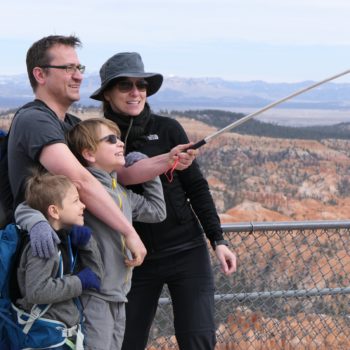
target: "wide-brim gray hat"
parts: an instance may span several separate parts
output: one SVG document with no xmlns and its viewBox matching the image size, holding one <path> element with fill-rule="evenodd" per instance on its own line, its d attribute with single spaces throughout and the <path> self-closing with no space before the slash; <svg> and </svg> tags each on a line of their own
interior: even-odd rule
<svg viewBox="0 0 350 350">
<path fill-rule="evenodd" d="M 93 99 L 103 101 L 103 93 L 113 80 L 123 77 L 140 78 L 144 78 L 148 83 L 147 92 L 147 96 L 150 96 L 157 92 L 161 86 L 163 81 L 163 76 L 158 73 L 146 73 L 144 70 L 144 66 L 140 54 L 133 52 L 125 52 L 116 54 L 107 60 L 102 66 L 100 72 L 101 86 L 89 97 Z"/>
</svg>

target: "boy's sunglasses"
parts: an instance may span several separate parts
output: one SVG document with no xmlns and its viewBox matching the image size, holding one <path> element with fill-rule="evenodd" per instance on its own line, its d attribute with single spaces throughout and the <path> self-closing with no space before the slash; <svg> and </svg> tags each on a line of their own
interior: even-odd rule
<svg viewBox="0 0 350 350">
<path fill-rule="evenodd" d="M 115 85 L 119 91 L 123 93 L 127 93 L 133 90 L 134 86 L 136 87 L 139 92 L 143 92 L 147 90 L 148 86 L 148 82 L 145 80 L 139 80 L 134 83 L 133 81 L 127 80 L 120 80 L 122 81 L 117 81 Z"/>
<path fill-rule="evenodd" d="M 111 135 L 108 135 L 100 139 L 99 138 L 99 142 L 104 142 L 104 141 L 109 143 L 111 144 L 115 144 L 119 141 L 121 141 L 121 140 L 118 136 L 114 134 L 109 134 Z"/>
</svg>

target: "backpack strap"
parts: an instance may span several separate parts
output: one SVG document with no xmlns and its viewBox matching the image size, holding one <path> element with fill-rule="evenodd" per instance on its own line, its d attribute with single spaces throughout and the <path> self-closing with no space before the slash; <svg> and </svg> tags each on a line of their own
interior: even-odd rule
<svg viewBox="0 0 350 350">
<path fill-rule="evenodd" d="M 70 274 L 73 274 L 77 258 L 77 253 L 73 256 L 72 246 L 71 241 L 70 235 L 67 236 L 68 244 L 68 248 L 70 263 Z M 83 323 L 83 308 L 79 297 L 75 297 L 77 298 L 74 298 L 74 301 L 80 314 L 80 325 L 84 324 Z"/>
<path fill-rule="evenodd" d="M 22 318 L 22 315 L 25 314 L 23 310 L 18 309 L 17 314 L 18 318 L 17 319 L 19 324 L 21 325 L 25 325 L 23 329 L 24 334 L 28 334 L 28 333 L 32 327 L 35 321 L 43 316 L 47 311 L 50 308 L 51 304 L 45 305 L 43 306 L 45 306 L 42 310 L 40 306 L 36 304 L 32 307 L 31 312 L 29 318 L 25 322 Z"/>
<path fill-rule="evenodd" d="M 42 317 L 48 310 L 51 306 L 53 304 L 34 304 L 32 308 L 30 314 L 30 315 L 27 321 L 23 321 L 20 316 L 24 313 L 19 312 L 18 318 L 18 322 L 23 325 L 25 324 L 23 331 L 27 335 L 34 323 L 37 319 Z M 59 260 L 59 269 L 57 275 L 57 277 L 63 277 L 63 263 L 61 251 L 58 252 Z"/>
</svg>

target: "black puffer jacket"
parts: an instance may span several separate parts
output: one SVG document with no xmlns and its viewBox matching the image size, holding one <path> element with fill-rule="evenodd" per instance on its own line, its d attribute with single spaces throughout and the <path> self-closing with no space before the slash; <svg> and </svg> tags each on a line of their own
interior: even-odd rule
<svg viewBox="0 0 350 350">
<path fill-rule="evenodd" d="M 202 174 L 196 161 L 185 171 L 175 171 L 173 175 L 173 181 L 169 182 L 165 175 L 160 175 L 163 186 L 167 212 L 167 217 L 165 221 L 155 224 L 149 224 L 134 222 L 135 227 L 147 249 L 147 259 L 161 257 L 187 249 L 204 244 L 203 229 L 210 242 L 223 239 L 220 223 L 208 185 Z M 132 133 L 128 136 L 126 146 L 126 153 L 133 151 L 139 151 L 150 157 L 168 152 L 177 145 L 188 143 L 188 138 L 182 126 L 174 119 L 149 113 L 141 141 L 133 139 Z M 125 124 L 118 123 L 118 116 L 110 112 L 106 117 L 117 122 L 122 132 L 122 138 L 125 142 L 125 135 L 127 128 Z M 132 186 L 134 191 L 141 193 L 141 186 Z"/>
</svg>

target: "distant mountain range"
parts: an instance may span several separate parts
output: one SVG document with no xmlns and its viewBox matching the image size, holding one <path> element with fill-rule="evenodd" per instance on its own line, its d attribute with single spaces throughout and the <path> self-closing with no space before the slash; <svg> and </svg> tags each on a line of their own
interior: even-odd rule
<svg viewBox="0 0 350 350">
<path fill-rule="evenodd" d="M 269 83 L 261 81 L 251 81 L 247 82 L 229 81 L 219 78 L 197 78 L 165 77 L 163 85 L 159 92 L 150 98 L 153 109 L 175 109 L 180 110 L 198 108 L 216 108 L 232 110 L 236 108 L 260 108 L 312 84 L 312 80 L 296 83 Z M 308 109 L 328 109 L 345 110 L 350 109 L 350 84 L 332 82 L 320 86 L 285 103 L 281 104 L 279 108 Z M 26 74 L 8 76 L 0 76 L 0 109 L 8 109 L 17 107 L 34 97 Z M 90 99 L 89 95 L 99 86 L 100 80 L 98 74 L 86 74 L 81 89 L 81 97 L 80 104 L 86 106 L 97 106 L 97 102 Z"/>
</svg>

